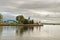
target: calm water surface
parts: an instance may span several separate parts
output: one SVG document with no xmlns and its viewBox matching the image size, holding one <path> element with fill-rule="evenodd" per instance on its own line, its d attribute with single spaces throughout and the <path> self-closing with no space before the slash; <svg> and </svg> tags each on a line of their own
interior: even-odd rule
<svg viewBox="0 0 60 40">
<path fill-rule="evenodd" d="M 39 26 L 31 27 L 22 27 L 20 26 L 21 27 L 16 26 L 18 27 L 14 26 L 0 26 L 0 40 L 60 40 L 60 25 L 43 25 L 45 26 L 37 27 Z"/>
</svg>

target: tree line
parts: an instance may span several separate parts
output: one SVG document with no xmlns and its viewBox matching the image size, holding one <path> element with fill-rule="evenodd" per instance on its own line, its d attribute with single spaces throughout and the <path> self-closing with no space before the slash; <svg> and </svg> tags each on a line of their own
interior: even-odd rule
<svg viewBox="0 0 60 40">
<path fill-rule="evenodd" d="M 16 15 L 16 19 L 18 24 L 34 24 L 34 20 L 30 20 L 26 19 L 23 15 L 18 15 L 17 17 Z"/>
</svg>

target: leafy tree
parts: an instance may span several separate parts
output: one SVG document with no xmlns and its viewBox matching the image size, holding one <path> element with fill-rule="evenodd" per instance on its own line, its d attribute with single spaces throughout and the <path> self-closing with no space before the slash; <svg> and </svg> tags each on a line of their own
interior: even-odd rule
<svg viewBox="0 0 60 40">
<path fill-rule="evenodd" d="M 3 16 L 4 15 L 0 14 L 0 22 L 2 22 Z"/>
<path fill-rule="evenodd" d="M 25 19 L 23 15 L 18 15 L 16 18 L 16 19 L 18 22 L 18 24 L 29 24 L 27 23 L 31 24 L 34 24 L 34 21 L 33 20 L 27 21 L 29 20 Z"/>
<path fill-rule="evenodd" d="M 28 20 L 26 19 L 25 18 L 23 24 L 28 24 Z"/>
<path fill-rule="evenodd" d="M 30 20 L 32 21 L 32 24 L 34 24 L 34 20 Z"/>
<path fill-rule="evenodd" d="M 29 24 L 34 24 L 34 22 L 35 21 L 31 20 L 30 19 Z"/>
<path fill-rule="evenodd" d="M 0 18 L 1 20 L 3 16 L 1 15 L 3 14 L 0 14 Z"/>
<path fill-rule="evenodd" d="M 25 20 L 24 16 L 20 15 L 16 17 L 16 20 L 20 23 L 24 23 L 24 18 Z"/>
<path fill-rule="evenodd" d="M 24 16 L 20 15 L 16 17 L 17 22 L 18 21 L 22 21 L 20 20 L 24 19 Z"/>
</svg>

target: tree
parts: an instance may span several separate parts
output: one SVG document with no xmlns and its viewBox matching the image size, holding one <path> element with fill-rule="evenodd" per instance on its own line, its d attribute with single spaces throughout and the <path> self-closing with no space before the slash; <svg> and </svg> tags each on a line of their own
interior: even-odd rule
<svg viewBox="0 0 60 40">
<path fill-rule="evenodd" d="M 21 15 L 20 15 L 16 17 L 16 20 L 19 21 L 22 19 L 23 19 L 25 18 Z"/>
<path fill-rule="evenodd" d="M 0 22 L 2 22 L 3 16 L 4 15 L 0 14 Z"/>
<path fill-rule="evenodd" d="M 26 19 L 25 18 L 23 24 L 28 24 L 28 20 Z"/>
<path fill-rule="evenodd" d="M 30 21 L 23 17 L 25 16 L 22 15 L 20 15 L 16 17 L 16 21 L 17 20 L 19 24 L 29 24 L 27 23 L 31 24 L 34 24 L 34 20 L 30 20 Z"/>
<path fill-rule="evenodd" d="M 24 19 L 25 19 L 23 15 L 20 15 L 16 17 L 16 20 L 21 23 L 24 23 Z"/>
<path fill-rule="evenodd" d="M 34 20 L 30 20 L 32 21 L 32 24 L 34 24 Z"/>
<path fill-rule="evenodd" d="M 31 20 L 30 19 L 29 24 L 34 24 L 34 22 L 35 21 Z"/>
</svg>

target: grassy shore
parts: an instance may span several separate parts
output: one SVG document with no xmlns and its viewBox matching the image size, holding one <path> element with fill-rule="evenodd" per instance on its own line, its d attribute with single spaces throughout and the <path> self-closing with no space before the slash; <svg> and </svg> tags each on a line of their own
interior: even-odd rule
<svg viewBox="0 0 60 40">
<path fill-rule="evenodd" d="M 0 26 L 44 26 L 41 24 L 42 25 L 36 24 L 0 24 Z"/>
</svg>

